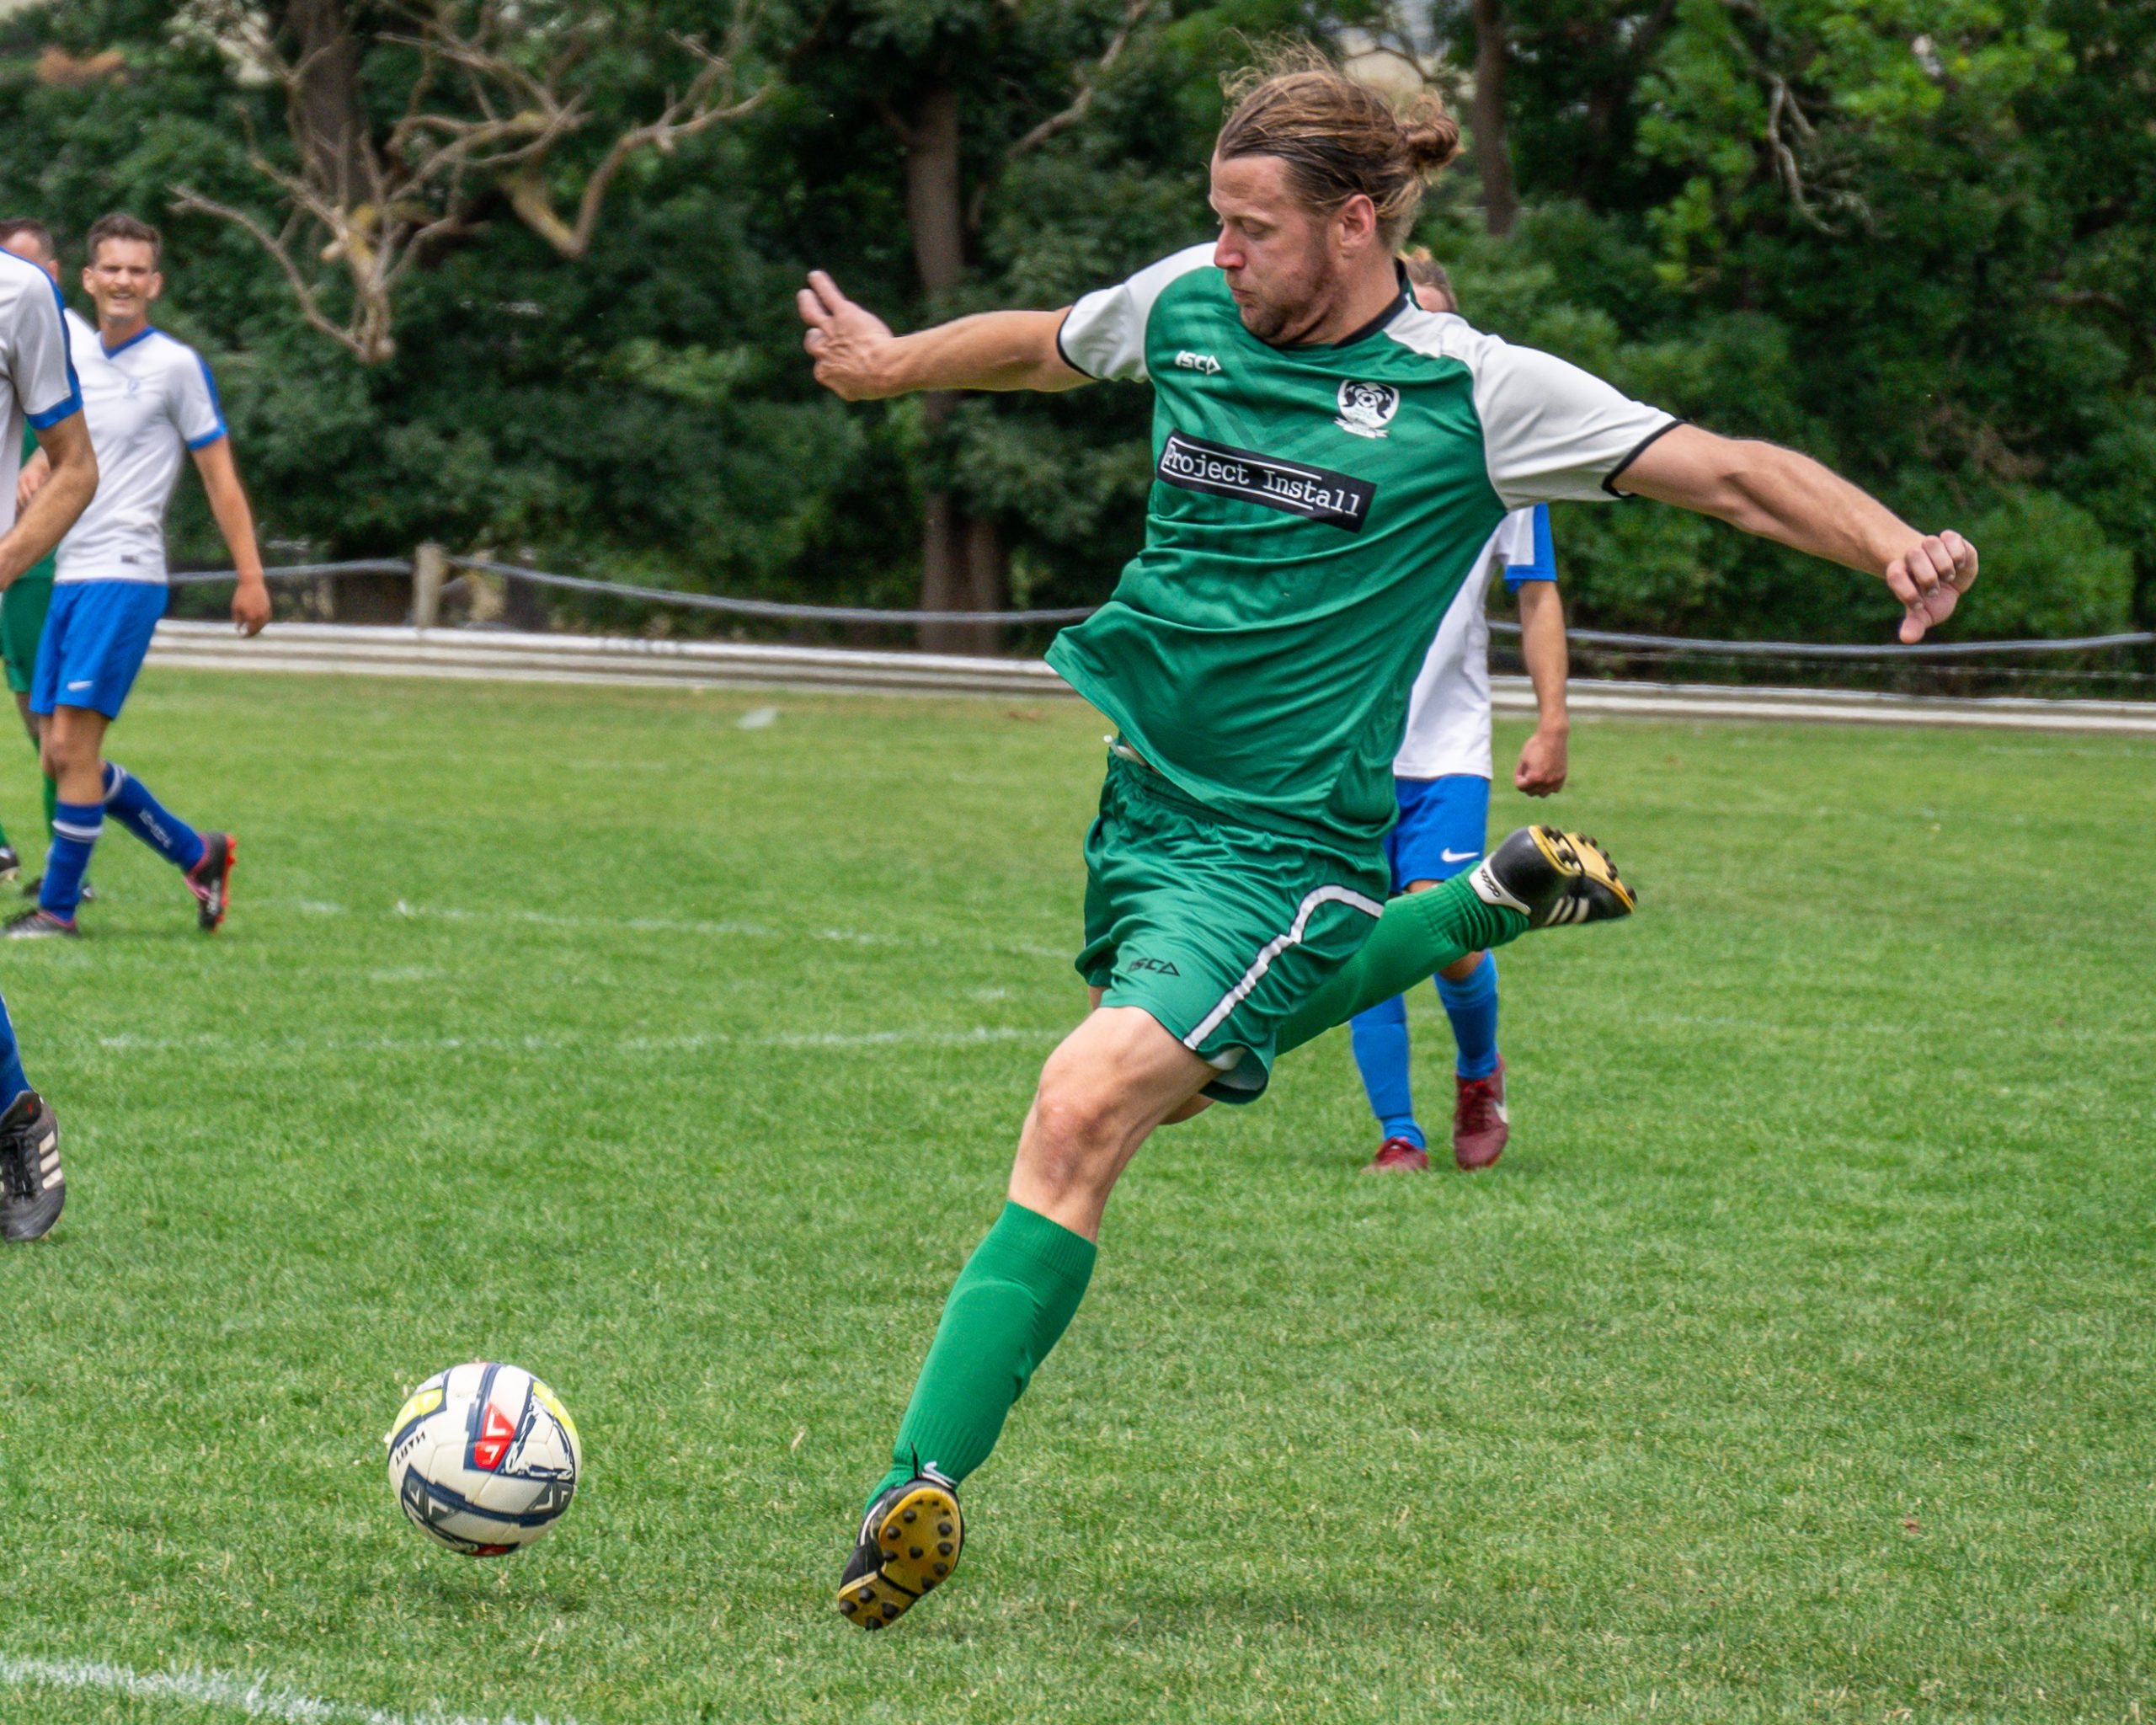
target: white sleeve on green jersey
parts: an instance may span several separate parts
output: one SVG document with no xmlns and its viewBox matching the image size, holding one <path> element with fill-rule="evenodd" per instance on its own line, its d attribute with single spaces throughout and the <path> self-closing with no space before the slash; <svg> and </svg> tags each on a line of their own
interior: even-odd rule
<svg viewBox="0 0 2156 1725">
<path fill-rule="evenodd" d="M 1388 333 L 1413 350 L 1433 358 L 1458 360 L 1473 373 L 1473 401 L 1482 432 L 1486 468 L 1491 484 L 1508 510 L 1558 500 L 1595 500 L 1625 495 L 1612 482 L 1647 445 L 1683 420 L 1625 396 L 1604 381 L 1563 360 L 1476 330 L 1457 314 L 1409 312 L 1396 320 Z"/>
<path fill-rule="evenodd" d="M 1146 379 L 1145 328 L 1154 304 L 1168 285 L 1181 275 L 1210 264 L 1214 247 L 1209 242 L 1187 248 L 1145 268 L 1122 284 L 1086 294 L 1073 303 L 1058 332 L 1058 349 L 1065 363 L 1093 378 L 1141 381 Z"/>
<path fill-rule="evenodd" d="M 1682 421 L 1665 412 L 1630 398 L 1594 375 L 1552 355 L 1480 335 L 1479 351 L 1468 357 L 1475 373 L 1474 402 L 1484 433 L 1486 460 L 1492 485 L 1508 510 L 1557 500 L 1593 500 L 1625 495 L 1610 482 L 1652 441 Z"/>
</svg>

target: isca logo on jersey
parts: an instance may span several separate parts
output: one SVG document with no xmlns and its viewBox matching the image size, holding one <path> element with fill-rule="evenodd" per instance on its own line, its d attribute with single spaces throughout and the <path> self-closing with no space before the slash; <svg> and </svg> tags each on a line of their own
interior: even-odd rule
<svg viewBox="0 0 2156 1725">
<path fill-rule="evenodd" d="M 1214 355 L 1187 350 L 1179 350 L 1175 356 L 1174 363 L 1177 367 L 1198 371 L 1209 376 L 1219 375 L 1224 368 Z"/>
<path fill-rule="evenodd" d="M 1396 414 L 1401 400 L 1399 390 L 1389 385 L 1364 381 L 1351 380 L 1342 382 L 1337 395 L 1339 415 L 1335 423 L 1341 429 L 1357 435 L 1371 438 L 1385 438 L 1388 423 Z"/>
</svg>

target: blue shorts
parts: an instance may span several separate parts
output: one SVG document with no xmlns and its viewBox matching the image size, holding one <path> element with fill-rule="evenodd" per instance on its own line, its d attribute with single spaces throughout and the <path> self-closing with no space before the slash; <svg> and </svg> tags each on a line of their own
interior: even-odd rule
<svg viewBox="0 0 2156 1725">
<path fill-rule="evenodd" d="M 56 583 L 39 649 L 30 698 L 31 711 L 47 716 L 61 705 L 93 709 L 113 719 L 118 716 L 146 656 L 155 627 L 168 607 L 168 587 L 163 583 L 113 579 Z"/>
<path fill-rule="evenodd" d="M 1433 779 L 1395 778 L 1400 816 L 1385 841 L 1394 894 L 1417 880 L 1441 881 L 1459 874 L 1486 852 L 1491 781 L 1474 775 L 1452 775 Z"/>
</svg>

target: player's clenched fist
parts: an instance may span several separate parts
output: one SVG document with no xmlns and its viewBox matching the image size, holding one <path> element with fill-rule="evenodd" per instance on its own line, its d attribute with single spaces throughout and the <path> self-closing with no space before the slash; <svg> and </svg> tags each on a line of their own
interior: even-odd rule
<svg viewBox="0 0 2156 1725">
<path fill-rule="evenodd" d="M 807 326 L 803 345 L 814 361 L 814 374 L 817 381 L 846 400 L 873 399 L 894 393 L 881 376 L 879 362 L 894 338 L 887 323 L 846 297 L 826 272 L 811 271 L 808 286 L 798 292 L 796 303 Z"/>
<path fill-rule="evenodd" d="M 1892 594 L 1906 606 L 1899 637 L 1905 644 L 1919 641 L 1929 628 L 1944 622 L 1952 613 L 1960 595 L 1972 585 L 1979 571 L 1977 549 L 1960 534 L 1949 531 L 1937 535 L 1928 535 L 1888 562 L 1883 576 Z"/>
</svg>

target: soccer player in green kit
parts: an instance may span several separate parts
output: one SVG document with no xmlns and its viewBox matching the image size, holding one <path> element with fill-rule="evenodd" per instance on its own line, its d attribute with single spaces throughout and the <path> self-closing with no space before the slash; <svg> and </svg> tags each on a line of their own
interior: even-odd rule
<svg viewBox="0 0 2156 1725">
<path fill-rule="evenodd" d="M 819 271 L 799 298 L 817 379 L 848 400 L 953 388 L 1065 390 L 1101 377 L 1150 382 L 1156 399 L 1146 542 L 1102 611 L 1057 638 L 1049 662 L 1116 725 L 1099 815 L 1086 840 L 1085 975 L 1094 1007 L 1048 1060 L 1022 1129 L 1005 1209 L 957 1279 L 835 1599 L 850 1621 L 880 1629 L 953 1573 L 965 1536 L 958 1487 L 987 1457 L 1016 1399 L 1071 1319 L 1091 1273 L 1104 1204 L 1120 1172 L 1154 1129 L 1262 1092 L 1275 1057 L 1461 957 L 1538 927 L 1626 915 L 1633 899 L 1593 841 L 1539 826 L 1517 831 L 1469 873 L 1388 905 L 1381 840 L 1395 814 L 1390 771 L 1414 678 L 1452 595 L 1505 513 L 1536 502 L 1641 494 L 1666 500 L 1881 577 L 1904 607 L 1903 639 L 1945 618 L 1977 574 L 1977 553 L 1958 534 L 1924 535 L 1812 460 L 1769 445 L 1721 439 L 1635 401 L 1577 368 L 1417 307 L 1396 263 L 1427 177 L 1455 153 L 1458 131 L 1433 98 L 1402 114 L 1310 55 L 1245 79 L 1210 162 L 1218 243 L 1184 250 L 1059 312 L 991 312 L 899 338 Z"/>
</svg>

